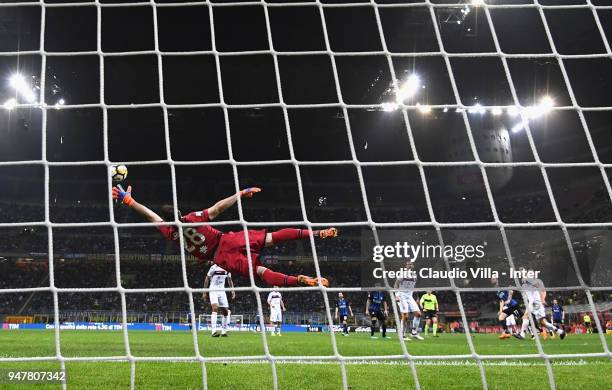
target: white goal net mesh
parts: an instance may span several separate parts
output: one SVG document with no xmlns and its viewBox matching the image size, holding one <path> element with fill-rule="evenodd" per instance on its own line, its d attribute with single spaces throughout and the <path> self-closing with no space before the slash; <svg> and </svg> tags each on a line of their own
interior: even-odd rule
<svg viewBox="0 0 612 390">
<path fill-rule="evenodd" d="M 111 165 L 123 163 L 127 165 L 168 164 L 171 172 L 174 205 L 178 205 L 175 168 L 180 165 L 231 164 L 236 191 L 240 190 L 237 167 L 280 164 L 291 164 L 295 171 L 303 220 L 265 223 L 268 227 L 301 225 L 311 230 L 331 225 L 311 222 L 308 218 L 300 169 L 309 165 L 348 165 L 356 168 L 367 221 L 333 223 L 339 228 L 365 225 L 371 229 L 378 243 L 377 228 L 433 228 L 443 244 L 442 228 L 494 228 L 499 230 L 510 266 L 514 266 L 513 255 L 505 233 L 507 228 L 557 227 L 563 232 L 579 285 L 559 288 L 555 290 L 584 290 L 591 313 L 598 313 L 591 292 L 607 288 L 589 286 L 583 279 L 567 228 L 608 228 L 612 223 L 566 223 L 562 220 L 549 179 L 547 168 L 592 167 L 600 171 L 608 197 L 612 200 L 612 190 L 606 171 L 612 164 L 601 163 L 585 117 L 585 111 L 610 111 L 612 107 L 584 107 L 577 102 L 565 65 L 567 60 L 582 58 L 611 58 L 612 52 L 597 11 L 612 10 L 612 6 L 595 5 L 589 0 L 583 5 L 542 5 L 536 0 L 531 4 L 491 4 L 487 1 L 445 4 L 428 1 L 417 3 L 395 3 L 363 2 L 334 4 L 321 2 L 274 2 L 258 1 L 235 3 L 210 2 L 160 3 L 153 2 L 114 3 L 92 2 L 70 3 L 22 2 L 0 4 L 0 11 L 9 7 L 40 7 L 40 49 L 32 51 L 2 52 L 1 56 L 33 54 L 41 56 L 40 103 L 27 103 L 19 106 L 42 109 L 42 159 L 29 161 L 1 162 L 0 166 L 38 164 L 44 166 L 45 206 L 44 221 L 17 223 L 0 223 L 0 227 L 45 226 L 48 233 L 49 286 L 23 289 L 1 289 L 0 293 L 51 292 L 53 299 L 56 356 L 22 357 L 0 357 L 0 362 L 51 360 L 60 362 L 63 371 L 68 361 L 128 361 L 131 365 L 130 387 L 135 389 L 136 363 L 140 361 L 193 361 L 201 364 L 204 389 L 208 387 L 206 363 L 224 361 L 230 358 L 204 356 L 200 349 L 193 298 L 210 289 L 192 288 L 188 282 L 185 253 L 180 252 L 184 287 L 169 289 L 129 289 L 122 286 L 118 228 L 151 225 L 143 223 L 117 224 L 114 213 L 114 203 L 109 191 L 113 182 L 108 178 L 110 222 L 82 223 L 57 223 L 50 220 L 49 167 L 104 164 L 110 169 Z M 442 56 L 449 77 L 456 104 L 431 105 L 429 109 L 460 111 L 467 132 L 472 160 L 449 162 L 421 162 L 412 133 L 409 112 L 424 109 L 416 104 L 393 103 L 392 110 L 400 110 L 414 160 L 360 162 L 357 156 L 348 109 L 366 109 L 389 110 L 389 104 L 346 104 L 342 94 L 336 61 L 340 56 L 385 56 L 394 91 L 401 91 L 393 59 L 399 57 Z M 99 161 L 56 162 L 47 157 L 47 112 L 55 108 L 53 104 L 45 102 L 47 59 L 54 56 L 77 56 L 94 55 L 99 56 L 99 102 L 94 104 L 67 104 L 61 109 L 100 108 L 103 114 L 104 159 Z M 592 162 L 578 163 L 549 163 L 541 161 L 530 130 L 530 118 L 519 100 L 508 62 L 512 58 L 551 58 L 558 63 L 571 101 L 571 105 L 550 107 L 554 111 L 573 111 L 577 113 L 592 155 Z M 468 115 L 473 106 L 461 99 L 450 59 L 461 57 L 481 58 L 492 57 L 500 60 L 511 92 L 513 105 L 478 107 L 483 110 L 520 108 L 520 119 L 535 161 L 507 163 L 484 162 L 479 155 Z M 213 50 L 172 52 L 176 56 L 213 55 L 217 71 L 219 102 L 207 104 L 166 104 L 162 66 L 166 53 L 160 49 L 157 12 L 161 7 L 207 7 Z M 187 293 L 191 315 L 194 356 L 139 357 L 132 354 L 127 327 L 126 295 L 134 293 L 156 293 L 178 291 Z M 121 298 L 123 337 L 126 355 L 117 357 L 65 357 L 60 346 L 60 316 L 58 306 L 58 293 L 116 292 Z M 352 361 L 404 359 L 408 365 L 416 388 L 421 388 L 415 364 L 419 360 L 474 359 L 479 368 L 483 388 L 488 388 L 484 361 L 535 358 L 545 361 L 551 388 L 556 388 L 551 360 L 561 358 L 612 357 L 604 336 L 605 330 L 598 316 L 594 315 L 594 324 L 600 335 L 603 353 L 547 354 L 536 336 L 537 353 L 520 355 L 489 355 L 477 353 L 469 330 L 466 335 L 470 353 L 465 355 L 412 356 L 400 338 L 402 354 L 386 356 L 344 356 L 339 351 L 334 332 L 330 332 L 333 354 L 329 356 L 274 356 L 270 351 L 263 321 L 264 315 L 260 294 L 273 289 L 257 287 L 251 268 L 250 285 L 226 290 L 255 292 L 264 343 L 264 355 L 248 356 L 243 359 L 267 361 L 271 366 L 274 388 L 278 389 L 277 362 L 282 361 L 335 361 L 340 365 L 343 389 L 350 388 L 345 364 Z M 116 288 L 56 288 L 54 277 L 53 235 L 55 227 L 111 226 L 114 231 Z M 421 179 L 430 219 L 426 221 L 397 223 L 376 222 L 373 218 L 362 171 L 362 167 L 410 165 L 417 168 Z M 425 167 L 456 167 L 475 166 L 484 179 L 484 185 L 494 221 L 463 223 L 443 223 L 436 220 L 425 172 Z M 556 221 L 540 223 L 504 223 L 499 219 L 486 169 L 505 166 L 538 168 L 541 173 Z M 108 109 L 136 109 L 157 106 L 163 111 L 167 159 L 151 161 L 111 161 L 109 157 Z M 176 161 L 172 157 L 168 109 L 217 107 L 223 111 L 229 156 L 228 160 Z M 238 161 L 234 158 L 228 112 L 230 108 L 278 107 L 282 111 L 290 155 L 290 159 L 267 161 Z M 351 155 L 351 159 L 336 161 L 299 161 L 295 154 L 288 109 L 312 108 L 335 107 L 342 111 Z M 226 56 L 247 56 L 260 54 L 271 55 L 273 62 L 279 102 L 260 104 L 228 104 L 224 98 L 220 60 Z M 130 55 L 156 55 L 160 100 L 135 104 L 107 104 L 105 97 L 105 59 Z M 337 101 L 321 104 L 289 104 L 285 102 L 278 57 L 322 55 L 330 57 Z M 53 7 L 95 7 L 97 14 L 97 50 L 82 52 L 50 52 L 45 49 L 45 18 L 47 10 Z M 151 7 L 153 16 L 154 49 L 135 52 L 104 52 L 102 48 L 102 10 L 107 7 Z M 239 6 L 263 7 L 269 50 L 223 52 L 216 49 L 214 8 Z M 418 7 L 428 10 L 440 51 L 400 53 L 389 51 L 381 21 L 380 9 Z M 445 50 L 436 13 L 437 8 L 464 9 L 467 5 L 480 8 L 487 20 L 494 43 L 494 51 L 483 53 L 451 53 Z M 282 52 L 274 49 L 269 10 L 278 7 L 315 7 L 320 14 L 325 50 Z M 365 7 L 373 9 L 382 50 L 369 52 L 336 52 L 332 50 L 326 22 L 326 8 Z M 552 53 L 509 54 L 502 51 L 490 12 L 499 9 L 534 9 L 541 19 Z M 602 54 L 559 54 L 551 33 L 545 10 L 580 9 L 591 13 L 605 48 Z M 280 291 L 304 291 L 322 295 L 329 325 L 333 327 L 332 308 L 327 293 L 361 291 L 359 286 L 338 288 L 312 287 L 281 288 Z M 470 329 L 463 304 L 464 293 L 491 290 L 458 286 L 450 279 L 451 286 L 437 289 L 452 291 L 456 296 L 463 328 Z M 248 242 L 247 229 L 264 223 L 248 223 L 244 220 L 242 202 L 238 199 L 238 221 L 216 222 L 211 225 L 241 224 Z M 321 276 L 315 241 L 310 238 L 316 276 Z M 177 220 L 157 225 L 178 225 L 180 230 L 197 224 L 182 223 Z M 393 316 L 399 324 L 399 309 L 393 303 Z M 514 289 L 521 290 L 517 279 Z M 242 357 L 230 357 L 234 362 Z"/>
</svg>

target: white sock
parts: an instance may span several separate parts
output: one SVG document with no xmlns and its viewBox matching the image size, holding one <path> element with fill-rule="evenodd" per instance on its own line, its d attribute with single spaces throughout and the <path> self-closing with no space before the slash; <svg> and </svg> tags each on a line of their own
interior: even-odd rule
<svg viewBox="0 0 612 390">
<path fill-rule="evenodd" d="M 213 334 L 216 330 L 217 326 L 217 313 L 215 312 L 214 311 L 211 315 L 211 330 Z"/>
<path fill-rule="evenodd" d="M 227 321 L 228 317 L 222 315 L 221 317 L 221 321 L 222 331 L 225 332 L 227 328 Z"/>
<path fill-rule="evenodd" d="M 526 332 L 529 325 L 529 320 L 527 319 L 523 319 L 522 321 L 521 332 L 520 332 L 522 336 L 525 336 L 525 332 Z"/>
<path fill-rule="evenodd" d="M 418 330 L 420 322 L 420 317 L 416 317 L 416 315 L 413 319 L 412 324 L 412 334 L 418 334 Z"/>
<path fill-rule="evenodd" d="M 557 331 L 557 327 L 549 323 L 546 323 L 544 326 L 549 330 L 553 332 L 556 332 Z"/>
<path fill-rule="evenodd" d="M 223 318 L 225 318 L 224 325 L 223 325 L 226 330 L 227 330 L 230 323 L 230 315 L 228 315 Z"/>
</svg>

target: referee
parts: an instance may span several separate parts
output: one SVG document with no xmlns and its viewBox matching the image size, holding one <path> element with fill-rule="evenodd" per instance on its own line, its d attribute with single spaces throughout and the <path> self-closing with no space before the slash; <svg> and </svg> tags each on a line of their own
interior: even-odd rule
<svg viewBox="0 0 612 390">
<path fill-rule="evenodd" d="M 437 298 L 433 293 L 433 291 L 427 291 L 426 294 L 422 295 L 420 299 L 420 304 L 423 309 L 423 314 L 426 321 L 425 324 L 425 335 L 427 335 L 429 331 L 429 325 L 433 322 L 432 329 L 433 327 L 433 337 L 438 337 L 437 334 L 437 312 L 439 308 Z"/>
</svg>

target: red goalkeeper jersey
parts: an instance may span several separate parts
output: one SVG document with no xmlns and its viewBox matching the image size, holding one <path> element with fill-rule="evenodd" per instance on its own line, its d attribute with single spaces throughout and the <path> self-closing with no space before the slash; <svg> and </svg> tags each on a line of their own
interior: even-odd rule
<svg viewBox="0 0 612 390">
<path fill-rule="evenodd" d="M 185 248 L 188 253 L 201 260 L 212 260 L 220 239 L 222 232 L 208 225 L 204 225 L 196 227 L 184 227 L 183 232 Z M 208 210 L 193 212 L 181 218 L 181 221 L 187 223 L 194 223 L 207 222 L 210 220 Z M 166 239 L 174 241 L 179 245 L 179 235 L 178 228 L 174 226 L 157 226 Z"/>
</svg>

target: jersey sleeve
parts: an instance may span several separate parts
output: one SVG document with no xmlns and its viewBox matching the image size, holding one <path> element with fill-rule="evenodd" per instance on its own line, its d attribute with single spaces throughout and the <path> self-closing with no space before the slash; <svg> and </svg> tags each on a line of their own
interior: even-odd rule
<svg viewBox="0 0 612 390">
<path fill-rule="evenodd" d="M 177 230 L 175 226 L 172 226 L 165 225 L 161 226 L 157 226 L 157 227 L 163 236 L 168 240 L 173 240 L 174 238 L 174 234 L 175 234 Z"/>
<path fill-rule="evenodd" d="M 208 278 L 209 277 L 213 276 L 214 272 L 214 267 L 210 267 L 207 273 Z"/>
<path fill-rule="evenodd" d="M 196 223 L 199 222 L 210 222 L 208 209 L 204 209 L 206 210 L 197 211 L 190 213 L 183 218 L 184 222 Z"/>
<path fill-rule="evenodd" d="M 267 303 L 271 303 L 272 293 L 273 292 L 270 292 L 267 299 Z"/>
</svg>

